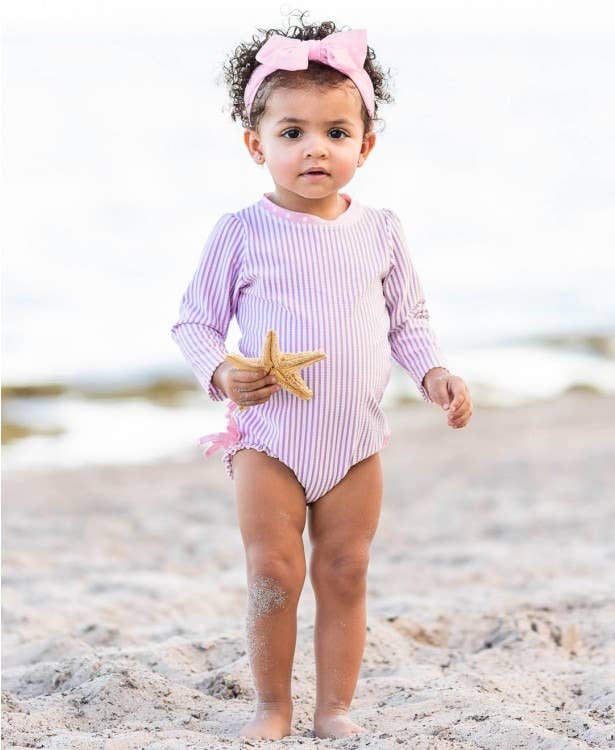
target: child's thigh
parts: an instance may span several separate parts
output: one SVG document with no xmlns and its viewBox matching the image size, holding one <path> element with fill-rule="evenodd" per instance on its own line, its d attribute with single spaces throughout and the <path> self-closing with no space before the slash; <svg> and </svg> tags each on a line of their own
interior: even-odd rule
<svg viewBox="0 0 615 750">
<path fill-rule="evenodd" d="M 311 544 L 320 555 L 325 554 L 336 556 L 367 549 L 377 529 L 382 504 L 383 486 L 383 478 L 380 454 L 376 453 L 353 465 L 344 478 L 327 493 L 309 505 L 308 525 Z"/>
<path fill-rule="evenodd" d="M 243 448 L 235 453 L 232 458 L 237 514 L 243 542 L 247 552 L 257 555 L 271 553 L 294 560 L 299 553 L 304 556 L 302 535 L 306 520 L 306 507 L 305 494 L 293 471 L 283 463 L 261 451 L 250 448 Z"/>
</svg>

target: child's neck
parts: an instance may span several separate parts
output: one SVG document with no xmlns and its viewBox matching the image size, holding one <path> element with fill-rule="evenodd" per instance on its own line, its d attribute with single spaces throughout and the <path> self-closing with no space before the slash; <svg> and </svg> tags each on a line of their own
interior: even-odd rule
<svg viewBox="0 0 615 750">
<path fill-rule="evenodd" d="M 303 197 L 282 188 L 277 187 L 274 191 L 268 195 L 269 199 L 274 203 L 290 211 L 296 211 L 311 214 L 327 220 L 331 220 L 336 218 L 346 211 L 348 207 L 348 202 L 337 192 L 324 197 L 311 199 Z"/>
</svg>

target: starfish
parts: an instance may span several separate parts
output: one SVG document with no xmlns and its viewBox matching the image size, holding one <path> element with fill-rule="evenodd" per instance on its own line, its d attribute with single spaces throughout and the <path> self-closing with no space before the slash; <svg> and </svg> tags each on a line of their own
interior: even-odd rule
<svg viewBox="0 0 615 750">
<path fill-rule="evenodd" d="M 247 358 L 240 354 L 228 354 L 225 359 L 241 368 L 254 371 L 265 370 L 266 374 L 274 374 L 279 385 L 298 397 L 305 400 L 311 399 L 313 392 L 308 387 L 297 371 L 311 365 L 327 356 L 323 351 L 310 351 L 291 353 L 284 353 L 280 350 L 278 336 L 275 330 L 269 330 L 264 342 L 260 357 L 256 358 Z M 239 410 L 248 409 L 249 405 L 239 405 Z"/>
</svg>

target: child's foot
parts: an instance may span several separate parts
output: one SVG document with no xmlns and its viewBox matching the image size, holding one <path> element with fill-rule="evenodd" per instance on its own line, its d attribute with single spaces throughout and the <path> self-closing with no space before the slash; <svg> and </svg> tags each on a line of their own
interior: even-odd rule
<svg viewBox="0 0 615 750">
<path fill-rule="evenodd" d="M 242 727 L 238 735 L 239 737 L 248 738 L 255 738 L 275 740 L 280 739 L 291 734 L 291 727 L 292 709 L 279 707 L 275 708 L 257 708 L 255 715 L 252 720 Z"/>
<path fill-rule="evenodd" d="M 336 713 L 320 714 L 315 716 L 314 721 L 314 732 L 317 738 L 341 738 L 356 734 L 360 734 L 366 732 L 367 730 L 353 722 L 348 717 L 346 712 L 342 713 Z"/>
</svg>

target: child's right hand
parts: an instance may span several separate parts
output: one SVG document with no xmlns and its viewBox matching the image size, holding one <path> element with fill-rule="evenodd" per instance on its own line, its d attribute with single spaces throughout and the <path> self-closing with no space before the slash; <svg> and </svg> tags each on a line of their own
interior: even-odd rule
<svg viewBox="0 0 615 750">
<path fill-rule="evenodd" d="M 224 392 L 226 396 L 240 406 L 249 406 L 263 403 L 267 401 L 271 395 L 281 389 L 274 375 L 266 375 L 264 370 L 256 371 L 241 369 L 229 362 L 222 362 L 215 371 L 212 378 L 213 383 Z"/>
</svg>

